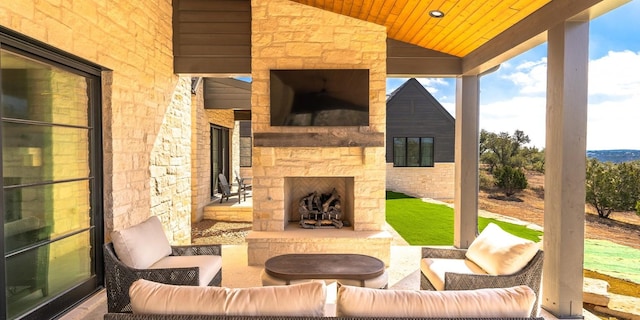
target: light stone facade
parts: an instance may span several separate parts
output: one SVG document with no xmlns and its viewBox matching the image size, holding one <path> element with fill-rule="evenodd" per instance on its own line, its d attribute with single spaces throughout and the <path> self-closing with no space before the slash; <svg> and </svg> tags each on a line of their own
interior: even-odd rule
<svg viewBox="0 0 640 320">
<path fill-rule="evenodd" d="M 3 1 L 0 17 L 0 22 L 3 26 L 104 67 L 102 114 L 103 118 L 104 222 L 107 242 L 111 230 L 123 228 L 143 221 L 151 215 L 160 215 L 171 244 L 190 244 L 191 200 L 190 154 L 191 142 L 191 98 L 189 77 L 182 79 L 173 73 L 172 14 L 172 1 L 119 0 L 107 1 L 90 0 L 73 1 L 43 0 L 39 1 Z"/>
<path fill-rule="evenodd" d="M 294 135 L 298 133 L 362 132 L 384 132 L 386 124 L 386 31 L 384 27 L 300 4 L 282 0 L 252 0 L 252 133 L 282 133 Z M 341 229 L 338 250 L 376 255 L 388 264 L 390 237 L 379 236 L 381 245 L 374 249 L 372 239 L 381 234 L 385 221 L 385 148 L 381 147 L 253 147 L 253 231 L 247 238 L 249 249 L 249 264 L 262 264 L 267 257 L 288 252 L 334 251 L 321 230 L 306 230 L 305 236 L 289 240 L 289 222 L 285 213 L 288 197 L 285 193 L 285 180 L 289 177 L 344 177 L 353 178 L 353 227 Z M 366 127 L 270 127 L 269 69 L 337 69 L 369 69 L 370 85 L 370 125 Z M 355 239 L 365 245 L 356 245 L 348 239 Z M 275 238 L 286 245 L 276 245 Z"/>
<path fill-rule="evenodd" d="M 192 179 L 191 190 L 192 188 L 191 211 L 191 222 L 197 222 L 209 217 L 207 213 L 207 206 L 212 202 L 211 191 L 211 183 L 212 179 L 211 170 L 211 132 L 210 125 L 212 124 L 230 129 L 230 137 L 234 133 L 234 115 L 233 110 L 208 110 L 204 108 L 203 91 L 203 87 L 201 84 L 197 89 L 196 94 L 192 96 L 192 121 L 194 124 L 192 128 L 192 145 L 191 154 L 192 168 L 191 166 Z M 233 159 L 232 153 L 229 159 Z"/>
<path fill-rule="evenodd" d="M 394 167 L 392 163 L 386 163 L 386 178 L 387 190 L 403 193 L 418 198 L 447 199 L 454 199 L 455 163 L 435 163 L 433 167 L 422 167 L 418 168 L 400 167 Z"/>
</svg>

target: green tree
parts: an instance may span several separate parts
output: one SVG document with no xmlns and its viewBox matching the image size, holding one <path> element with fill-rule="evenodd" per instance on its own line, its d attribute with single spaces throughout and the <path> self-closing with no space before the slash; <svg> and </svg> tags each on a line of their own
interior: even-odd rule
<svg viewBox="0 0 640 320">
<path fill-rule="evenodd" d="M 619 207 L 615 210 L 626 211 L 634 211 L 638 200 L 640 200 L 640 161 L 633 162 L 626 162 L 615 165 L 616 171 L 617 193 Z"/>
<path fill-rule="evenodd" d="M 512 136 L 506 132 L 495 133 L 489 132 L 483 129 L 480 134 L 479 145 L 480 157 L 480 161 L 489 166 L 489 172 L 493 173 L 496 168 L 506 166 L 517 168 L 522 168 L 525 163 L 524 155 L 522 151 L 525 144 L 530 142 L 529 137 L 522 131 L 516 130 Z"/>
<path fill-rule="evenodd" d="M 608 218 L 611 212 L 615 210 L 619 205 L 619 198 L 617 194 L 617 186 L 615 164 L 608 162 L 602 163 L 596 159 L 591 159 L 587 162 L 586 179 L 586 202 L 592 205 L 596 210 L 599 216 L 603 218 Z"/>
<path fill-rule="evenodd" d="M 521 191 L 527 187 L 528 183 L 524 173 L 521 168 L 516 168 L 509 166 L 502 166 L 495 169 L 494 174 L 496 185 L 503 190 L 504 194 L 509 197 Z"/>
</svg>

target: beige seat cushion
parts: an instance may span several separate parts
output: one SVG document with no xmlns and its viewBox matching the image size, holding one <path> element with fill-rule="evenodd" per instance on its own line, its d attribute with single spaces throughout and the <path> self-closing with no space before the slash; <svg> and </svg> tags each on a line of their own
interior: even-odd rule
<svg viewBox="0 0 640 320">
<path fill-rule="evenodd" d="M 119 259 L 125 264 L 130 267 L 140 269 L 145 269 L 158 261 L 162 258 L 170 255 L 172 250 L 164 232 L 161 222 L 157 216 L 152 216 L 145 221 L 139 224 L 125 229 L 113 231 L 111 236 L 115 252 Z"/>
<path fill-rule="evenodd" d="M 402 290 L 388 290 L 343 286 L 338 289 L 337 315 L 344 317 L 354 316 L 367 317 L 438 317 L 451 318 L 472 317 L 493 318 L 516 317 L 529 317 L 531 313 L 536 298 L 533 290 L 526 286 L 458 291 L 424 291 Z"/>
<path fill-rule="evenodd" d="M 222 256 L 204 255 L 197 255 L 195 256 L 168 256 L 161 259 L 149 267 L 149 269 L 176 268 L 180 268 L 199 267 L 199 286 L 207 286 L 222 267 Z"/>
<path fill-rule="evenodd" d="M 466 253 L 466 257 L 477 264 L 489 274 L 494 275 L 507 275 L 512 274 L 524 268 L 527 264 L 535 255 L 539 249 L 539 244 L 532 241 L 518 237 L 507 232 L 494 223 L 490 223 L 470 245 Z"/>
<path fill-rule="evenodd" d="M 322 281 L 283 286 L 244 288 L 234 288 L 187 286 L 169 285 L 141 279 L 133 283 L 129 291 L 133 313 L 143 314 L 176 314 L 227 315 L 250 316 L 256 315 L 271 316 L 285 316 L 320 317 L 324 315 L 324 309 L 326 298 L 326 286 Z"/>
<path fill-rule="evenodd" d="M 468 259 L 450 259 L 428 258 L 423 258 L 421 261 L 420 268 L 422 273 L 429 280 L 436 290 L 442 291 L 444 288 L 445 273 L 447 272 L 467 274 L 487 274 L 483 269 Z"/>
</svg>

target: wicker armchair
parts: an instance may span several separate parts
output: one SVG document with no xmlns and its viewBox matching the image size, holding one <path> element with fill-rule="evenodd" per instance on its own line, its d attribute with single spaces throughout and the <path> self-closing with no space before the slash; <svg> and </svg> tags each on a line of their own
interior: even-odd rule
<svg viewBox="0 0 640 320">
<path fill-rule="evenodd" d="M 469 274 L 445 272 L 444 290 L 467 290 L 485 288 L 499 288 L 510 287 L 520 285 L 527 285 L 536 293 L 536 301 L 531 316 L 534 317 L 538 314 L 543 263 L 544 252 L 539 250 L 524 268 L 513 274 L 503 275 Z M 457 259 L 465 259 L 466 249 L 444 248 L 422 247 L 422 258 Z M 420 286 L 422 290 L 436 290 L 432 284 L 422 272 Z"/>
<path fill-rule="evenodd" d="M 191 285 L 195 286 L 199 285 L 199 267 L 161 269 L 137 269 L 129 267 L 120 261 L 116 255 L 111 242 L 103 245 L 105 265 L 105 282 L 108 304 L 108 312 L 127 313 L 132 313 L 130 302 L 129 288 L 134 281 L 140 278 L 162 283 L 180 285 Z M 193 245 L 191 246 L 172 246 L 172 251 L 171 256 L 215 255 L 221 256 L 221 245 Z M 222 272 L 221 268 L 208 285 L 211 286 L 221 286 Z"/>
</svg>

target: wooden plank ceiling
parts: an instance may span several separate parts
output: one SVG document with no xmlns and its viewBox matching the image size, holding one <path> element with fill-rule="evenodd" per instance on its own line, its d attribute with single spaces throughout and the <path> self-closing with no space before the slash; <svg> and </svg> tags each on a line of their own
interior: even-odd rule
<svg viewBox="0 0 640 320">
<path fill-rule="evenodd" d="M 343 0 L 292 0 L 296 2 L 378 24 L 387 27 L 388 38 L 397 40 L 460 57 L 465 56 L 551 1 L 552 0 Z M 439 10 L 445 14 L 442 18 L 433 18 L 429 13 L 433 10 Z"/>
</svg>

